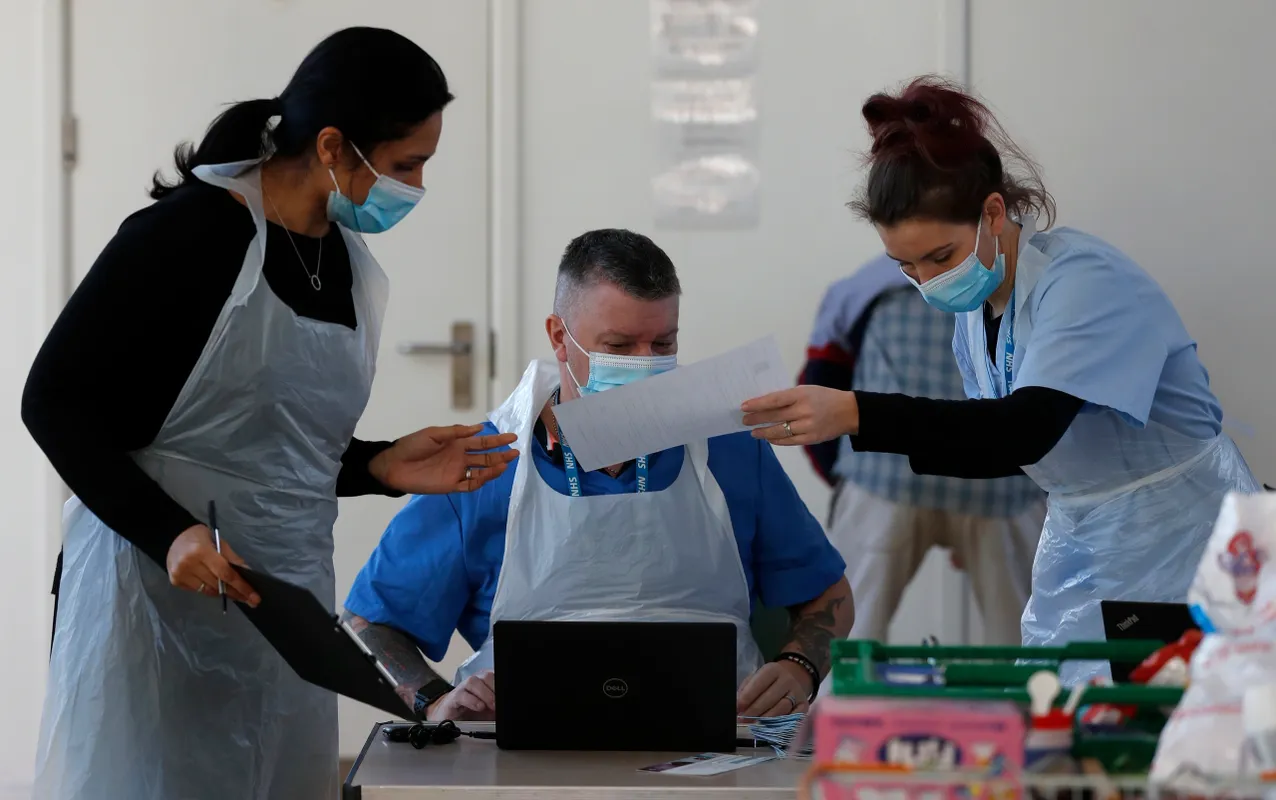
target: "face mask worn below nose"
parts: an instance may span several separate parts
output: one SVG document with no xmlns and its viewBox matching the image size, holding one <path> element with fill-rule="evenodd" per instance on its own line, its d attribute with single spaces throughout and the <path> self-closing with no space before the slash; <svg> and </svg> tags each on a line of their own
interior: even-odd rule
<svg viewBox="0 0 1276 800">
<path fill-rule="evenodd" d="M 674 369 L 677 365 L 677 356 L 627 356 L 586 351 L 575 339 L 564 324 L 564 331 L 567 337 L 576 348 L 589 357 L 589 372 L 587 381 L 583 386 L 571 370 L 570 363 L 567 367 L 568 372 L 581 395 L 592 394 L 601 392 Z"/>
<path fill-rule="evenodd" d="M 991 269 L 984 266 L 978 256 L 978 245 L 982 227 L 982 218 L 978 226 L 974 250 L 962 263 L 924 283 L 919 283 L 910 276 L 904 275 L 921 293 L 928 304 L 940 310 L 950 313 L 963 313 L 976 310 L 994 293 L 1004 280 L 1005 270 L 1005 256 L 1001 251 L 997 239 L 997 252 Z"/>
<path fill-rule="evenodd" d="M 328 169 L 335 188 L 329 195 L 327 206 L 328 219 L 356 232 L 373 234 L 386 231 L 403 219 L 417 205 L 424 195 L 424 188 L 413 187 L 378 173 L 357 148 L 352 145 L 363 163 L 377 178 L 363 203 L 357 205 L 341 192 L 333 170 Z"/>
</svg>

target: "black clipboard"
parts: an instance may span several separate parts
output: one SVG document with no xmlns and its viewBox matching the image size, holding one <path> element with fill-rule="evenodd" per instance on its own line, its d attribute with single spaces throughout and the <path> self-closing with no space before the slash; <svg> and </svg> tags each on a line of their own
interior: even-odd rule
<svg viewBox="0 0 1276 800">
<path fill-rule="evenodd" d="M 419 721 L 418 715 L 397 695 L 393 678 L 359 639 L 308 590 L 264 573 L 244 567 L 236 567 L 238 571 L 261 597 L 261 604 L 255 609 L 241 603 L 237 604 L 248 619 L 302 679 L 312 684 L 377 708 L 401 719 Z"/>
</svg>

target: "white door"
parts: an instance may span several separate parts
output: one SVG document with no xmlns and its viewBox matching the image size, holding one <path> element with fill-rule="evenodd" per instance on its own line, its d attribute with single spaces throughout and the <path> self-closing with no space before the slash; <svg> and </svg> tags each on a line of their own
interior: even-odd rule
<svg viewBox="0 0 1276 800">
<path fill-rule="evenodd" d="M 571 238 L 592 227 L 627 227 L 650 235 L 673 258 L 684 289 L 679 354 L 688 363 L 768 334 L 776 333 L 793 375 L 797 373 L 823 289 L 882 250 L 872 227 L 857 220 L 844 207 L 862 177 L 857 152 L 868 144 L 859 106 L 871 93 L 919 74 L 938 70 L 944 33 L 935 0 L 897 0 L 888 4 L 839 0 L 780 0 L 760 3 L 758 75 L 761 189 L 759 227 L 748 231 L 656 231 L 650 185 L 655 166 L 650 99 L 651 74 L 649 0 L 540 0 L 523 4 L 521 127 L 523 196 L 536 199 L 522 207 L 524 359 L 548 354 L 543 322 L 550 309 L 558 257 Z M 891 638 L 912 643 L 931 632 L 951 642 L 960 636 L 961 583 L 936 552 L 905 599 Z M 823 520 L 830 496 L 798 448 L 779 448 L 780 459 L 812 511 Z M 882 47 L 882 36 L 897 37 L 900 46 Z"/>
<path fill-rule="evenodd" d="M 79 122 L 79 163 L 74 175 L 72 209 L 75 276 L 82 277 L 125 216 L 150 202 L 145 193 L 153 171 L 171 168 L 173 147 L 181 140 L 195 140 L 227 102 L 278 95 L 308 50 L 333 31 L 356 24 L 392 28 L 424 46 L 442 65 L 457 99 L 447 110 L 439 154 L 425 169 L 427 193 L 419 209 L 394 231 L 368 240 L 391 279 L 392 291 L 375 388 L 358 435 L 371 439 L 390 439 L 427 425 L 480 420 L 488 410 L 488 269 L 487 265 L 488 65 L 487 3 L 470 0 L 379 0 L 375 3 L 351 3 L 346 0 L 222 0 L 87 0 L 73 4 L 73 106 Z M 336 532 L 337 585 L 339 602 L 400 503 L 383 497 L 343 501 Z M 474 324 L 473 406 L 459 409 L 452 403 L 451 358 L 445 355 L 400 355 L 395 346 L 404 342 L 446 343 L 455 322 Z M 373 722 L 385 714 L 342 699 L 342 754 L 356 754 Z M 465 656 L 453 650 L 449 662 Z"/>
</svg>

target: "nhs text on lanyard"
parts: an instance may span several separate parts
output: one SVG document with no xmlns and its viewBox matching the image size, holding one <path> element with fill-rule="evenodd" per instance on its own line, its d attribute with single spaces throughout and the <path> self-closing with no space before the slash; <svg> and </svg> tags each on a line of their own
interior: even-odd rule
<svg viewBox="0 0 1276 800">
<path fill-rule="evenodd" d="M 1005 340 L 1003 367 L 1007 397 L 1012 391 L 1012 377 L 1014 362 L 1015 349 L 1014 334 L 1015 298 L 1013 292 L 1008 305 L 1008 312 L 1006 320 L 1006 326 L 1007 330 Z"/>
<path fill-rule="evenodd" d="M 564 465 L 569 492 L 572 497 L 582 497 L 582 492 L 580 475 L 576 460 L 560 429 L 559 434 L 559 442 L 562 448 Z M 647 491 L 648 481 L 648 459 L 645 455 L 636 459 L 636 473 L 637 493 L 643 493 Z"/>
<path fill-rule="evenodd" d="M 581 497 L 581 471 L 575 464 L 575 457 L 568 445 L 566 440 L 559 435 L 559 444 L 563 445 L 563 467 L 567 474 L 567 489 L 574 499 Z M 639 456 L 633 467 L 638 471 L 638 493 L 641 494 L 647 491 L 647 456 Z"/>
</svg>

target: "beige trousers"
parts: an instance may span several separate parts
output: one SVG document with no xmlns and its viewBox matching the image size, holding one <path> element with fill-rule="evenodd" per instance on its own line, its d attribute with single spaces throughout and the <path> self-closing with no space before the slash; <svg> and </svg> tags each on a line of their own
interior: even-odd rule
<svg viewBox="0 0 1276 800">
<path fill-rule="evenodd" d="M 1045 501 L 1014 518 L 994 518 L 902 505 L 873 494 L 847 481 L 835 496 L 828 536 L 848 564 L 846 573 L 853 592 L 857 616 L 849 638 L 885 641 L 890 622 L 906 590 L 931 547 L 949 548 L 956 563 L 967 572 L 983 620 L 986 644 L 1018 645 L 1021 641 L 1020 620 L 1030 592 L 1032 566 L 1045 515 Z M 952 632 L 935 631 L 942 644 L 952 642 Z"/>
</svg>

